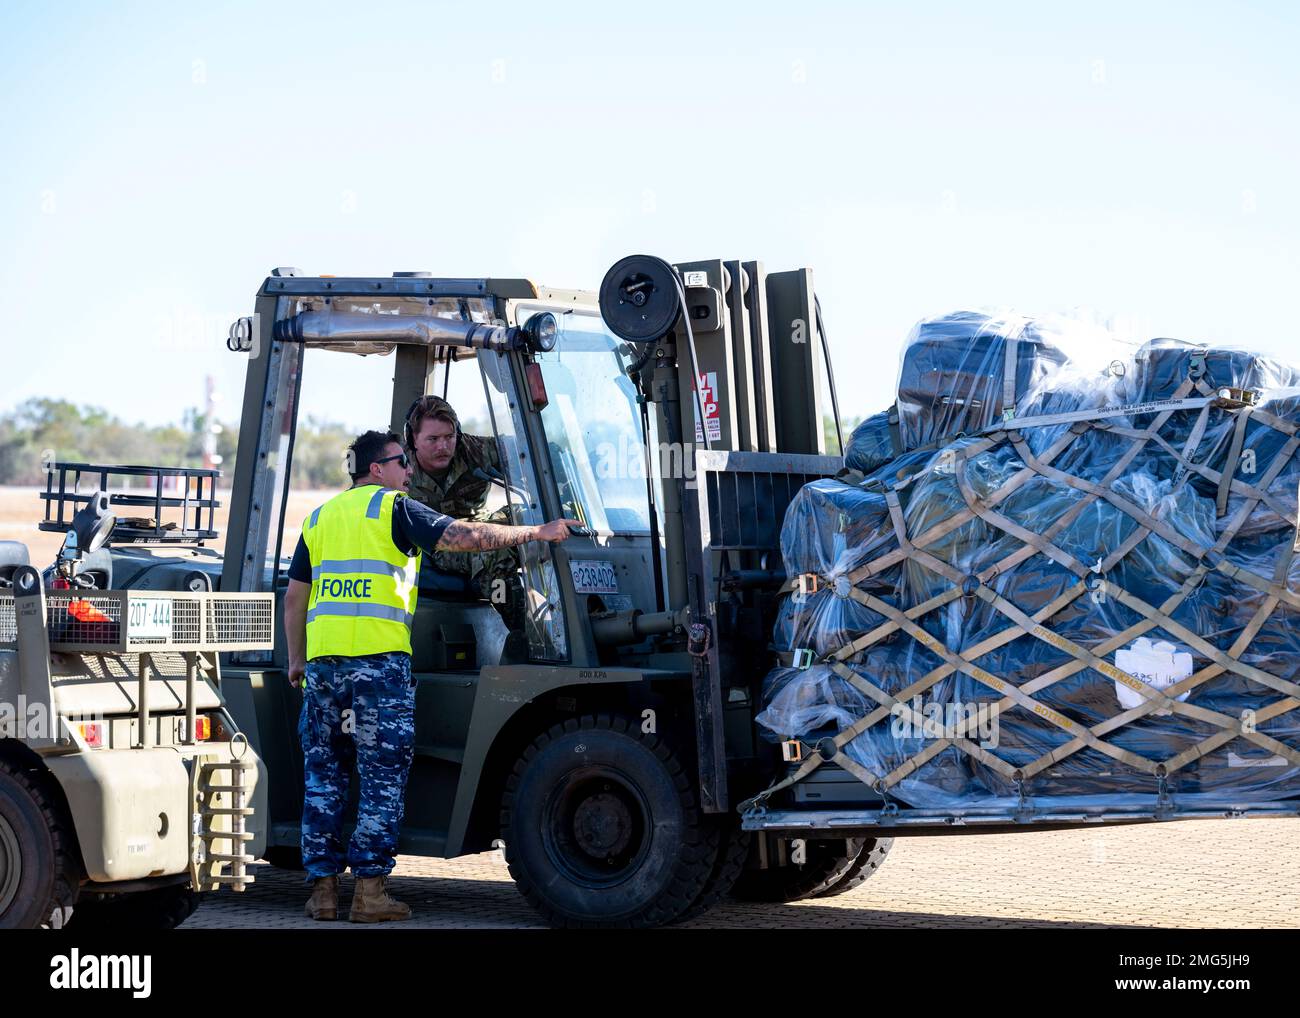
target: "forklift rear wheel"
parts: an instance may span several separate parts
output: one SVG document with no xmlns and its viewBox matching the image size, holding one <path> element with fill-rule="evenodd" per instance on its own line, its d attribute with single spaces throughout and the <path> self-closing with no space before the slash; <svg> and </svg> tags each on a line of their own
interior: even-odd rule
<svg viewBox="0 0 1300 1018">
<path fill-rule="evenodd" d="M 866 839 L 805 839 L 806 860 L 801 864 L 792 863 L 761 869 L 747 869 L 737 879 L 731 891 L 732 897 L 745 901 L 772 903 L 793 901 L 822 895 L 847 875 L 866 846 Z M 758 842 L 755 838 L 753 851 L 757 851 Z"/>
<path fill-rule="evenodd" d="M 721 826 L 701 812 L 696 798 L 694 774 L 659 736 L 641 732 L 639 724 L 621 716 L 588 716 L 555 725 L 528 745 L 508 778 L 502 804 L 501 825 L 507 862 L 521 895 L 553 926 L 581 928 L 640 927 L 668 924 L 680 918 L 700 895 L 715 867 Z"/>
<path fill-rule="evenodd" d="M 46 926 L 62 926 L 76 894 L 78 865 L 74 862 L 77 852 L 71 826 L 57 802 L 37 776 L 16 765 L 0 760 L 0 929 L 28 929 Z"/>
<path fill-rule="evenodd" d="M 813 896 L 817 897 L 829 897 L 839 895 L 856 888 L 876 873 L 893 845 L 894 839 L 890 838 L 867 839 L 866 844 L 853 863 L 840 879 L 826 889 Z"/>
</svg>

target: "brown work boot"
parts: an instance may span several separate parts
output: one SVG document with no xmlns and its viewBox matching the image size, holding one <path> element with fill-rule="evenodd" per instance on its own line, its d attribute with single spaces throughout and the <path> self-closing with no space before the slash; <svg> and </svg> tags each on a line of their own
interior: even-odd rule
<svg viewBox="0 0 1300 1018">
<path fill-rule="evenodd" d="M 316 878 L 313 883 L 313 891 L 304 909 L 306 916 L 319 921 L 328 921 L 337 919 L 339 879 L 336 875 Z"/>
<path fill-rule="evenodd" d="M 382 876 L 375 877 L 360 877 L 356 879 L 354 894 L 348 920 L 355 923 L 374 923 L 405 920 L 411 917 L 410 907 L 389 897 L 385 887 L 386 878 Z"/>
</svg>

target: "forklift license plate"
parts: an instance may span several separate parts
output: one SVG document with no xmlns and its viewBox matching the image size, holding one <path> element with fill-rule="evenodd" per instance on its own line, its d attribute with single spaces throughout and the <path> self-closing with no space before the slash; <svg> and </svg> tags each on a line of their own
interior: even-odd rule
<svg viewBox="0 0 1300 1018">
<path fill-rule="evenodd" d="M 618 584 L 613 564 L 606 561 L 582 560 L 571 560 L 570 565 L 576 592 L 601 594 L 608 593 L 618 593 Z"/>
<path fill-rule="evenodd" d="M 170 638 L 172 634 L 172 600 L 162 598 L 131 598 L 129 604 L 128 633 L 130 637 L 143 639 L 158 638 Z"/>
</svg>

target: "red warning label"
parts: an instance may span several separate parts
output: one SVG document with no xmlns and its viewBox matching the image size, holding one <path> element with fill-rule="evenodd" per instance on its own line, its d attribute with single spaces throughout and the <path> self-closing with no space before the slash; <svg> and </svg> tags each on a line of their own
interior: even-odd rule
<svg viewBox="0 0 1300 1018">
<path fill-rule="evenodd" d="M 699 417 L 701 407 L 708 430 L 709 441 L 721 441 L 721 422 L 719 410 L 720 406 L 716 372 L 707 372 L 699 375 L 699 396 L 700 406 L 695 413 L 695 442 L 704 442 Z"/>
</svg>

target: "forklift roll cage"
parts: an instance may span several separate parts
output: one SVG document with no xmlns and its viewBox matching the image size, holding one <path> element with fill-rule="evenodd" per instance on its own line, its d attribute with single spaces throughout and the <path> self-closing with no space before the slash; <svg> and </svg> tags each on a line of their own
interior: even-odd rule
<svg viewBox="0 0 1300 1018">
<path fill-rule="evenodd" d="M 759 263 L 685 263 L 699 364 L 715 404 L 706 411 L 713 452 L 700 452 L 692 478 L 662 477 L 663 460 L 650 453 L 650 433 L 696 455 L 681 438 L 696 423 L 689 368 L 679 368 L 672 335 L 636 352 L 655 359 L 654 390 L 641 424 L 651 482 L 649 536 L 585 532 L 558 546 L 523 545 L 525 580 L 552 601 L 550 636 L 529 629 L 528 663 L 498 664 L 482 656 L 478 686 L 490 682 L 501 696 L 486 697 L 477 689 L 472 724 L 459 755 L 461 770 L 447 842 L 415 849 L 450 855 L 461 849 L 482 762 L 512 713 L 500 710 L 504 702 L 527 703 L 566 686 L 640 683 L 645 690 L 688 684 L 702 807 L 720 814 L 738 800 L 728 792 L 728 761 L 754 761 L 753 704 L 766 667 L 742 678 L 720 649 L 715 585 L 721 567 L 752 575 L 779 568 L 779 530 L 785 507 L 803 482 L 838 471 L 841 459 L 823 455 L 820 351 L 805 337 L 816 315 L 810 269 L 767 275 Z M 305 346 L 330 347 L 359 352 L 395 352 L 391 426 L 399 434 L 409 405 L 432 387 L 435 372 L 455 348 L 475 345 L 508 482 L 531 495 L 528 504 L 510 498 L 515 524 L 533 524 L 564 515 L 541 412 L 531 403 L 527 369 L 535 354 L 520 334 L 521 318 L 543 311 L 602 317 L 596 293 L 534 286 L 529 280 L 460 280 L 403 274 L 389 278 L 303 277 L 294 269 L 276 269 L 260 288 L 253 315 L 231 328 L 230 346 L 250 353 L 221 590 L 274 590 L 282 560 L 293 550 L 282 543 Z M 407 330 L 378 345 L 353 330 L 319 325 L 330 315 L 359 318 L 365 316 L 363 328 L 413 313 L 452 322 L 442 336 L 435 325 L 418 336 Z M 573 567 L 590 559 L 612 562 L 623 587 L 634 595 L 610 606 L 568 581 Z M 622 611 L 604 611 L 604 632 L 638 625 L 644 653 L 623 651 L 616 660 L 598 642 L 589 615 L 613 607 Z M 268 655 L 243 654 L 234 663 L 254 671 L 284 665 Z M 794 342 L 777 345 L 767 339 L 774 322 L 790 324 Z M 728 300 L 733 281 L 745 299 Z M 734 686 L 724 690 L 723 674 L 730 672 Z M 656 634 L 652 647 L 641 631 Z"/>
<path fill-rule="evenodd" d="M 442 720 L 416 738 L 434 759 L 458 767 L 446 834 L 421 828 L 418 807 L 403 838 L 402 850 L 449 856 L 488 847 L 468 829 L 484 767 L 524 707 L 580 687 L 625 686 L 622 697 L 634 703 L 658 703 L 666 687 L 693 731 L 701 805 L 707 813 L 725 812 L 761 785 L 755 776 L 730 794 L 728 769 L 753 771 L 759 754 L 751 720 L 765 666 L 763 623 L 749 618 L 749 645 L 739 652 L 717 625 L 722 578 L 767 576 L 772 592 L 779 583 L 779 527 L 786 506 L 804 482 L 837 472 L 842 460 L 824 455 L 821 353 L 808 338 L 816 311 L 809 269 L 766 275 L 760 263 L 710 261 L 683 264 L 700 375 L 711 397 L 705 411 L 712 452 L 697 451 L 687 439 L 698 418 L 688 357 L 678 355 L 673 334 L 636 351 L 652 392 L 639 397 L 649 481 L 650 535 L 580 532 L 563 545 L 522 547 L 525 581 L 551 601 L 549 634 L 530 625 L 527 660 L 496 664 L 491 643 L 477 678 L 424 674 Z M 276 269 L 258 291 L 254 315 L 235 323 L 228 346 L 250 353 L 221 590 L 273 591 L 289 548 L 282 541 L 306 346 L 395 353 L 390 421 L 398 434 L 411 402 L 430 391 L 436 369 L 455 347 L 475 346 L 508 483 L 530 496 L 527 504 L 511 497 L 513 523 L 535 524 L 564 515 L 541 409 L 533 404 L 527 370 L 538 354 L 521 334 L 522 319 L 540 311 L 593 316 L 605 332 L 596 293 L 539 287 L 524 279 L 446 279 L 403 273 L 390 278 L 305 277 L 292 269 Z M 276 681 L 260 682 L 262 671 L 281 671 L 285 663 L 266 654 L 243 654 L 233 662 L 250 677 L 245 729 L 255 731 L 270 699 L 283 700 Z M 611 562 L 625 595 L 616 606 L 568 581 L 572 572 L 590 561 Z M 666 459 L 653 451 L 652 436 L 682 450 L 686 476 L 665 476 Z M 295 799 L 273 781 L 272 794 L 287 819 Z M 423 331 L 396 327 L 399 317 L 412 314 L 431 321 Z M 287 822 L 273 825 L 271 844 L 294 844 Z M 275 773 L 277 752 L 263 731 L 259 742 Z M 447 735 L 458 716 L 465 726 L 463 747 Z M 418 795 L 419 747 L 408 800 Z M 791 342 L 775 344 L 768 338 L 788 326 Z M 459 685 L 474 703 L 453 705 Z"/>
</svg>

